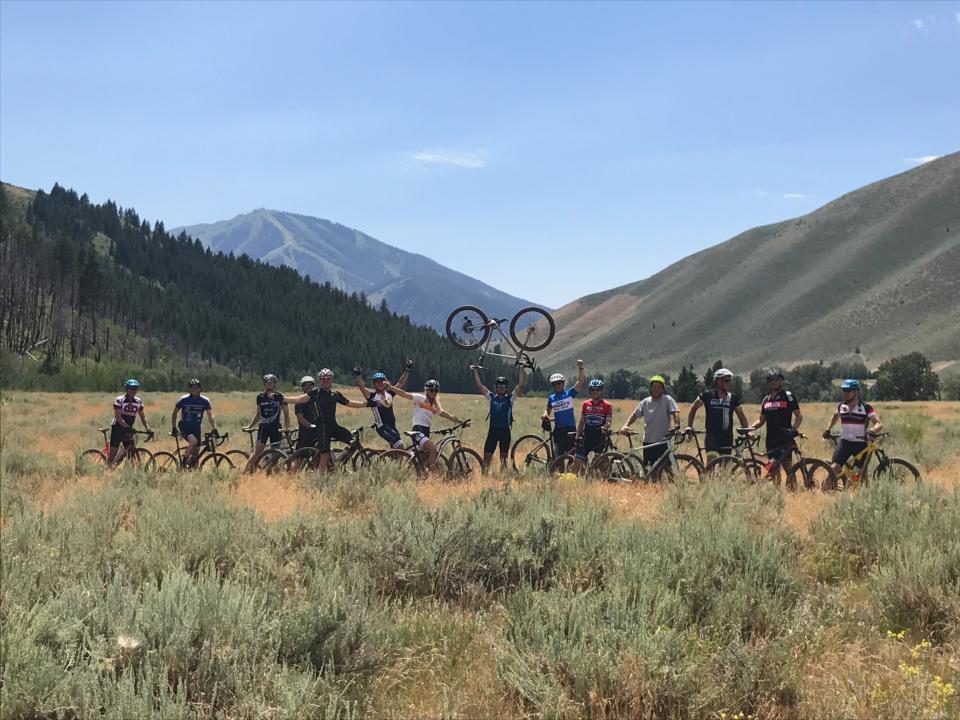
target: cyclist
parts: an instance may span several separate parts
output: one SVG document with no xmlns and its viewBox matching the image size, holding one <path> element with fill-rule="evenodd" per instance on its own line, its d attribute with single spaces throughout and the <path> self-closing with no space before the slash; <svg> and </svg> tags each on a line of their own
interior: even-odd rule
<svg viewBox="0 0 960 720">
<path fill-rule="evenodd" d="M 312 403 L 315 407 L 318 421 L 316 425 L 317 432 L 316 443 L 319 453 L 318 469 L 323 472 L 328 468 L 330 460 L 331 441 L 335 439 L 348 444 L 354 440 L 351 432 L 337 423 L 336 408 L 338 404 L 354 408 L 366 408 L 368 403 L 348 399 L 340 392 L 332 389 L 334 374 L 329 368 L 323 368 L 318 373 L 320 386 L 295 398 L 286 398 L 285 403 L 298 405 Z"/>
<path fill-rule="evenodd" d="M 387 389 L 388 377 L 381 371 L 375 372 L 371 377 L 374 388 L 371 392 L 365 385 L 361 366 L 357 365 L 353 370 L 356 377 L 356 384 L 372 411 L 377 434 L 392 448 L 403 449 L 404 445 L 397 426 L 393 403 L 396 392 Z M 406 358 L 405 367 L 395 386 L 399 388 L 404 387 L 414 363 L 413 358 Z"/>
<path fill-rule="evenodd" d="M 655 375 L 650 378 L 649 384 L 650 394 L 641 401 L 622 427 L 620 432 L 626 432 L 635 421 L 642 417 L 644 422 L 643 451 L 643 462 L 649 469 L 667 450 L 667 444 L 664 440 L 671 426 L 676 430 L 680 430 L 680 413 L 678 405 L 672 396 L 665 393 L 665 379 L 660 375 Z"/>
<path fill-rule="evenodd" d="M 868 403 L 863 402 L 860 397 L 861 383 L 856 379 L 845 379 L 841 385 L 842 399 L 823 434 L 824 439 L 830 439 L 832 428 L 839 419 L 841 426 L 841 437 L 832 458 L 832 466 L 835 473 L 839 473 L 849 458 L 863 451 L 867 446 L 867 437 L 871 439 L 883 431 L 883 426 L 875 409 Z"/>
<path fill-rule="evenodd" d="M 705 449 L 708 455 L 731 454 L 733 445 L 733 426 L 731 420 L 731 413 L 735 413 L 740 423 L 740 427 L 746 427 L 748 422 L 741 406 L 741 397 L 730 390 L 733 379 L 733 373 L 724 367 L 714 372 L 714 389 L 705 391 L 699 395 L 692 405 L 688 414 L 687 431 L 691 431 L 699 407 L 706 407 L 705 436 Z"/>
<path fill-rule="evenodd" d="M 432 420 L 434 415 L 438 415 L 455 423 L 463 422 L 458 417 L 443 410 L 438 399 L 440 388 L 439 382 L 434 379 L 429 379 L 424 383 L 424 393 L 410 393 L 394 385 L 387 384 L 387 388 L 397 395 L 413 402 L 412 430 L 417 434 L 412 437 L 418 452 L 426 455 L 426 464 L 428 471 L 436 471 L 438 454 L 435 444 L 429 438 Z"/>
<path fill-rule="evenodd" d="M 294 406 L 298 429 L 296 450 L 316 445 L 317 437 L 317 427 L 318 417 L 315 403 L 301 403 Z M 315 379 L 308 375 L 301 378 L 300 385 L 303 394 L 309 394 L 316 386 Z"/>
<path fill-rule="evenodd" d="M 573 398 L 584 389 L 586 382 L 584 363 L 582 359 L 578 359 L 576 363 L 578 370 L 578 377 L 576 385 L 572 388 L 565 388 L 566 379 L 562 373 L 554 373 L 548 378 L 553 392 L 548 396 L 545 410 L 542 415 L 542 426 L 545 431 L 550 431 L 550 417 L 552 413 L 555 419 L 553 434 L 555 449 L 558 456 L 569 451 L 574 445 L 574 437 L 577 426 Z"/>
<path fill-rule="evenodd" d="M 511 431 L 513 420 L 513 409 L 516 398 L 523 395 L 525 383 L 525 368 L 520 366 L 518 383 L 512 392 L 508 394 L 508 379 L 502 376 L 496 378 L 493 392 L 483 385 L 476 365 L 471 365 L 476 386 L 479 392 L 488 399 L 490 405 L 488 434 L 485 441 L 483 462 L 485 470 L 489 468 L 495 450 L 499 447 L 501 470 L 505 468 L 511 441 Z"/>
<path fill-rule="evenodd" d="M 144 412 L 144 404 L 137 394 L 141 384 L 136 380 L 131 378 L 124 383 L 125 393 L 115 398 L 113 405 L 114 417 L 111 423 L 110 446 L 107 460 L 108 468 L 112 466 L 135 446 L 133 428 L 138 415 L 145 430 L 150 431 Z M 118 459 L 118 451 L 121 443 L 124 447 L 124 452 Z"/>
<path fill-rule="evenodd" d="M 773 368 L 767 372 L 768 394 L 762 399 L 760 415 L 757 420 L 748 427 L 752 430 L 759 429 L 763 424 L 767 426 L 765 443 L 766 455 L 771 464 L 786 456 L 785 462 L 789 461 L 789 455 L 793 452 L 792 444 L 803 418 L 798 401 L 791 391 L 783 389 L 784 373 L 778 368 Z M 780 469 L 778 464 L 775 471 L 778 478 Z"/>
<path fill-rule="evenodd" d="M 254 452 L 251 456 L 245 468 L 245 472 L 252 472 L 255 468 L 268 443 L 275 444 L 281 442 L 281 427 L 289 428 L 289 414 L 285 404 L 285 397 L 277 388 L 277 376 L 271 373 L 262 376 L 264 391 L 256 397 L 257 410 L 256 414 L 245 430 L 250 430 L 257 424 L 258 432 Z M 283 417 L 282 426 L 280 416 L 282 411 Z"/>
<path fill-rule="evenodd" d="M 201 437 L 201 428 L 204 414 L 209 418 L 213 432 L 217 432 L 216 424 L 210 400 L 205 396 L 201 394 L 202 387 L 199 379 L 195 378 L 189 381 L 189 392 L 179 398 L 174 407 L 171 417 L 171 434 L 175 437 L 179 434 L 187 443 L 187 449 L 182 462 L 183 467 L 193 466 L 199 456 L 199 445 Z M 182 411 L 182 418 L 178 425 L 177 417 Z"/>
<path fill-rule="evenodd" d="M 601 451 L 607 442 L 612 421 L 613 407 L 611 403 L 603 398 L 604 385 L 602 379 L 591 379 L 588 386 L 590 398 L 583 404 L 576 437 L 577 441 L 576 459 L 574 472 L 579 472 L 590 452 Z"/>
</svg>

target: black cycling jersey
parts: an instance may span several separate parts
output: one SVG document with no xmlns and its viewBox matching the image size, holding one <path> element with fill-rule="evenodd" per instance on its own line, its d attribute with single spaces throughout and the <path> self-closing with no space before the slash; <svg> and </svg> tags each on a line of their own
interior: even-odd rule
<svg viewBox="0 0 960 720">
<path fill-rule="evenodd" d="M 308 402 L 295 405 L 295 415 L 301 415 L 309 424 L 317 424 L 318 418 L 317 409 L 314 402 Z"/>
<path fill-rule="evenodd" d="M 347 405 L 349 400 L 339 391 L 316 388 L 308 393 L 315 405 L 319 421 L 323 424 L 332 427 L 337 425 L 336 416 L 336 404 Z"/>
<path fill-rule="evenodd" d="M 741 405 L 741 397 L 734 393 L 728 393 L 725 397 L 721 398 L 716 390 L 709 390 L 700 394 L 699 398 L 706 409 L 706 433 L 725 435 L 733 432 L 732 414 L 735 409 Z"/>
<path fill-rule="evenodd" d="M 271 393 L 264 392 L 259 394 L 256 401 L 259 409 L 260 418 L 259 425 L 267 425 L 280 424 L 280 416 L 284 395 L 279 392 L 275 391 Z"/>
<path fill-rule="evenodd" d="M 799 409 L 799 404 L 792 392 L 782 389 L 776 393 L 770 393 L 762 400 L 761 411 L 767 427 L 766 438 L 766 446 L 768 450 L 779 448 L 787 444 L 790 440 L 785 431 L 792 427 L 793 412 Z"/>
</svg>

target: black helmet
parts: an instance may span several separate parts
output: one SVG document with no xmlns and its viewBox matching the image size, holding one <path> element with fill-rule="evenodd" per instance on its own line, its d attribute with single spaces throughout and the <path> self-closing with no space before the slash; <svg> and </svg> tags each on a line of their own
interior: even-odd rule
<svg viewBox="0 0 960 720">
<path fill-rule="evenodd" d="M 191 378 L 188 383 L 188 386 L 201 386 L 201 381 L 197 378 Z"/>
<path fill-rule="evenodd" d="M 779 368 L 775 367 L 768 370 L 767 375 L 767 380 L 777 379 L 784 380 L 784 372 Z"/>
<path fill-rule="evenodd" d="M 495 383 L 496 386 L 504 386 L 508 385 L 508 380 L 505 376 L 500 376 L 496 378 Z"/>
<path fill-rule="evenodd" d="M 438 381 L 434 379 L 430 379 L 425 382 L 424 387 L 425 390 L 431 389 L 439 391 L 440 390 L 440 386 Z"/>
</svg>

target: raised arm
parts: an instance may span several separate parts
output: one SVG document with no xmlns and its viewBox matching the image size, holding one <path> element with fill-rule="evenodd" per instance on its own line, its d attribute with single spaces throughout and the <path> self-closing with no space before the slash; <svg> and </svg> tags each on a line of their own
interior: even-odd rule
<svg viewBox="0 0 960 720">
<path fill-rule="evenodd" d="M 395 386 L 387 382 L 386 384 L 386 388 L 393 391 L 397 395 L 411 401 L 413 400 L 413 395 L 410 393 L 397 386 Z"/>
<path fill-rule="evenodd" d="M 578 393 L 582 393 L 586 385 L 587 380 L 586 376 L 584 363 L 582 359 L 578 359 L 576 363 L 578 370 L 578 379 L 575 388 Z"/>
<path fill-rule="evenodd" d="M 355 383 L 365 400 L 369 398 L 370 394 L 365 385 L 362 369 L 360 365 L 354 365 L 353 372 L 355 376 Z"/>
<path fill-rule="evenodd" d="M 520 397 L 524 394 L 526 374 L 526 370 L 522 365 L 519 369 L 519 376 L 518 383 L 514 391 L 515 397 Z"/>
<path fill-rule="evenodd" d="M 403 371 L 396 384 L 396 387 L 402 388 L 406 386 L 405 385 L 409 377 L 409 372 L 412 368 L 414 364 L 414 359 L 410 357 L 407 357 L 405 363 L 405 367 Z"/>
<path fill-rule="evenodd" d="M 488 397 L 490 393 L 487 387 L 484 386 L 480 378 L 478 370 L 476 366 L 470 366 L 473 372 L 475 383 L 479 393 L 485 397 Z"/>
</svg>

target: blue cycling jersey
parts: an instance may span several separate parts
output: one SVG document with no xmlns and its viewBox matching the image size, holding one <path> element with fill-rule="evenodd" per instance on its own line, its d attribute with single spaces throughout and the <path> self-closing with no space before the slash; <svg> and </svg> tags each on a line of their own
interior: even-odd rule
<svg viewBox="0 0 960 720">
<path fill-rule="evenodd" d="M 547 409 L 552 410 L 555 418 L 557 428 L 570 427 L 576 427 L 575 409 L 573 400 L 577 395 L 576 387 L 571 387 L 561 392 L 550 394 L 547 399 Z"/>
<path fill-rule="evenodd" d="M 490 404 L 490 427 L 500 429 L 509 429 L 512 425 L 512 412 L 515 396 L 513 393 L 501 397 L 492 392 L 488 393 Z"/>
<path fill-rule="evenodd" d="M 204 413 L 212 408 L 211 403 L 207 397 L 203 395 L 199 395 L 195 397 L 189 394 L 185 394 L 176 402 L 176 408 L 180 409 L 182 413 L 182 420 L 185 426 L 199 427 L 203 419 Z"/>
</svg>

